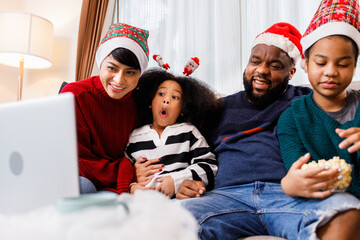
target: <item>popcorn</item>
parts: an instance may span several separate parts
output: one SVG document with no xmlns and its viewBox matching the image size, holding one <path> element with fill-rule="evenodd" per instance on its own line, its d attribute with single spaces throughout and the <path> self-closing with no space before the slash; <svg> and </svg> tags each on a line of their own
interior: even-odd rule
<svg viewBox="0 0 360 240">
<path fill-rule="evenodd" d="M 308 164 L 304 164 L 301 169 L 307 169 L 324 166 L 329 166 L 329 169 L 340 168 L 342 169 L 341 173 L 342 177 L 340 180 L 333 184 L 327 187 L 329 188 L 326 189 L 334 189 L 339 190 L 346 189 L 350 184 L 352 179 L 351 175 L 352 167 L 350 164 L 346 163 L 344 159 L 340 159 L 337 155 L 331 159 L 327 160 L 322 159 L 317 162 L 315 161 L 309 162 Z"/>
</svg>

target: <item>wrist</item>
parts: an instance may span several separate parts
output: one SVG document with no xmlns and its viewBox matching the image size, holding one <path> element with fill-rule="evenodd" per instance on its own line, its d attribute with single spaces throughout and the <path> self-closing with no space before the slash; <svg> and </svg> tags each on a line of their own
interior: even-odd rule
<svg viewBox="0 0 360 240">
<path fill-rule="evenodd" d="M 291 191 L 291 187 L 289 186 L 287 177 L 286 176 L 282 178 L 281 181 L 281 185 L 283 192 L 287 195 L 292 197 L 296 197 Z"/>
<path fill-rule="evenodd" d="M 131 184 L 130 182 L 129 189 L 129 193 L 134 194 L 132 193 L 136 190 L 134 190 L 134 185 L 138 183 L 136 182 L 132 182 Z"/>
</svg>

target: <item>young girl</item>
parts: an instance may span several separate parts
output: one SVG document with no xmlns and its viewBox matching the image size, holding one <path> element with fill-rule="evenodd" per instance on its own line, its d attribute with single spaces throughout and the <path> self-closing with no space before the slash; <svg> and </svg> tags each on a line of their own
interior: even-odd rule
<svg viewBox="0 0 360 240">
<path fill-rule="evenodd" d="M 160 163 L 163 168 L 151 177 L 151 181 L 146 184 L 146 188 L 152 188 L 163 193 L 171 198 L 176 192 L 184 179 L 192 179 L 202 181 L 209 187 L 212 186 L 214 177 L 217 171 L 217 164 L 214 154 L 211 153 L 210 148 L 205 139 L 197 128 L 204 130 L 209 119 L 206 118 L 221 108 L 221 104 L 209 88 L 195 79 L 188 77 L 177 77 L 172 74 L 160 69 L 153 69 L 145 72 L 143 76 L 140 78 L 138 87 L 135 93 L 142 127 L 134 130 L 131 134 L 125 154 L 133 164 L 140 158 L 146 159 L 150 160 L 160 158 Z M 145 183 L 138 183 L 131 185 L 131 193 L 140 188 L 144 189 Z"/>
<path fill-rule="evenodd" d="M 356 67 L 360 44 L 359 7 L 356 1 L 325 1 L 321 3 L 318 12 L 302 39 L 303 49 L 305 57 L 305 69 L 313 89 L 312 93 L 293 102 L 290 108 L 285 111 L 281 116 L 278 123 L 278 136 L 282 155 L 285 166 L 290 172 L 282 179 L 282 186 L 285 193 L 291 196 L 298 197 L 326 198 L 335 190 L 327 187 L 342 178 L 340 169 L 326 170 L 326 166 L 308 170 L 301 170 L 302 165 L 310 160 L 331 159 L 336 155 L 354 165 L 351 185 L 348 191 L 360 198 L 360 190 L 359 164 L 360 156 L 360 112 L 359 105 L 360 91 L 347 88 L 352 80 Z"/>
</svg>

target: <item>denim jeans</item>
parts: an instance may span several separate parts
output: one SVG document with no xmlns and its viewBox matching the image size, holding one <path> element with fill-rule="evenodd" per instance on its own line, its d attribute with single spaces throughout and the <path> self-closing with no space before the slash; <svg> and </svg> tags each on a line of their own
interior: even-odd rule
<svg viewBox="0 0 360 240">
<path fill-rule="evenodd" d="M 94 184 L 88 179 L 84 177 L 80 176 L 79 178 L 80 190 L 80 194 L 84 194 L 99 193 L 108 193 L 117 194 L 113 192 L 112 191 L 104 190 L 97 191 L 97 190 Z"/>
<path fill-rule="evenodd" d="M 320 199 L 293 198 L 288 196 L 283 192 L 280 184 L 272 183 L 256 182 L 249 184 L 219 188 L 206 193 L 203 197 L 184 200 L 181 201 L 182 206 L 189 210 L 197 219 L 200 226 L 199 234 L 202 239 L 210 240 L 211 239 L 235 239 L 242 237 L 256 235 L 269 235 L 281 237 L 288 239 L 317 239 L 316 232 L 316 228 L 325 224 L 336 214 L 343 211 L 354 208 L 360 209 L 360 200 L 348 193 L 335 193 L 328 198 Z"/>
<path fill-rule="evenodd" d="M 79 178 L 80 188 L 80 193 L 83 194 L 93 193 L 97 193 L 97 191 L 95 185 L 88 179 L 84 177 L 80 176 Z"/>
</svg>

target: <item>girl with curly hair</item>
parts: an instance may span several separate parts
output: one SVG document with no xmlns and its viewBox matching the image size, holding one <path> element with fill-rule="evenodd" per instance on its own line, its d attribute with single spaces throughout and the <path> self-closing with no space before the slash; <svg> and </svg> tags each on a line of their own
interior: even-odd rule
<svg viewBox="0 0 360 240">
<path fill-rule="evenodd" d="M 134 92 L 140 119 L 140 126 L 131 133 L 125 155 L 136 166 L 137 182 L 130 185 L 130 192 L 140 189 L 154 189 L 163 193 L 170 198 L 176 193 L 183 180 L 189 179 L 202 181 L 208 188 L 212 188 L 214 176 L 217 172 L 217 162 L 205 138 L 200 132 L 206 130 L 216 118 L 221 108 L 222 103 L 208 86 L 193 78 L 176 76 L 161 69 L 156 68 L 145 71 L 141 77 L 138 86 Z M 146 172 L 142 171 L 146 168 Z"/>
</svg>

